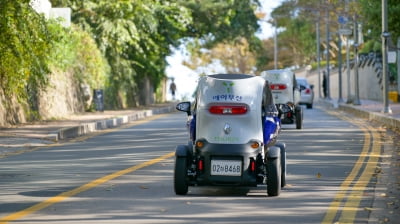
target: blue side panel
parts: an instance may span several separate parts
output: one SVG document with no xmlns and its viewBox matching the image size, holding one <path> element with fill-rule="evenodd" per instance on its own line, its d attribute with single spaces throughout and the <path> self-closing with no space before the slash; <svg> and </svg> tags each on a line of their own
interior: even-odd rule
<svg viewBox="0 0 400 224">
<path fill-rule="evenodd" d="M 263 120 L 264 124 L 263 133 L 263 140 L 265 145 L 267 145 L 274 139 L 278 136 L 280 129 L 280 119 L 276 117 L 264 117 Z"/>
</svg>

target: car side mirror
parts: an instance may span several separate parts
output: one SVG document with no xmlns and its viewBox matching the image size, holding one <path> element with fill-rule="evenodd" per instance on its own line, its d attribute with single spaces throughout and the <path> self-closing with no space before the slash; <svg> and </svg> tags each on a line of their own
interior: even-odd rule
<svg viewBox="0 0 400 224">
<path fill-rule="evenodd" d="M 187 101 L 188 102 L 183 102 L 179 103 L 176 105 L 176 109 L 179 111 L 185 112 L 189 115 L 187 116 L 191 115 L 191 103 Z"/>
</svg>

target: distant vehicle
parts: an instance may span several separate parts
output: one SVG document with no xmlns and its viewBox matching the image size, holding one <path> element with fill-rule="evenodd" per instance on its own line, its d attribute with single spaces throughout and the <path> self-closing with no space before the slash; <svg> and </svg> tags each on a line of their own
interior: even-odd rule
<svg viewBox="0 0 400 224">
<path fill-rule="evenodd" d="M 291 70 L 281 69 L 283 70 L 269 70 L 261 72 L 261 77 L 268 81 L 273 95 L 274 101 L 278 108 L 280 113 L 279 117 L 281 120 L 282 124 L 295 124 L 297 129 L 302 129 L 303 125 L 303 108 L 299 105 L 300 97 L 300 89 L 297 84 L 295 74 Z"/>
<path fill-rule="evenodd" d="M 269 196 L 278 196 L 286 183 L 286 147 L 284 143 L 276 141 L 280 130 L 280 121 L 278 117 L 278 111 L 274 103 L 269 85 L 262 77 L 242 74 L 216 74 L 200 77 L 198 84 L 195 102 L 182 102 L 176 105 L 176 109 L 187 113 L 189 119 L 187 125 L 189 133 L 189 140 L 187 145 L 180 145 L 176 146 L 174 176 L 174 190 L 177 195 L 187 195 L 189 186 L 226 186 L 230 187 L 266 185 L 266 190 Z"/>
<path fill-rule="evenodd" d="M 306 78 L 296 78 L 296 79 L 301 91 L 299 104 L 306 105 L 307 109 L 312 109 L 313 107 L 314 92 L 313 88 L 314 86 L 309 84 Z"/>
</svg>

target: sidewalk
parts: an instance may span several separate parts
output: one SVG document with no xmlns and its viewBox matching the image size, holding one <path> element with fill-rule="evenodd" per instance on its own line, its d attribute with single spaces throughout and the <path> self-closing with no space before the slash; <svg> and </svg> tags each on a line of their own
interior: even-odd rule
<svg viewBox="0 0 400 224">
<path fill-rule="evenodd" d="M 103 112 L 87 112 L 69 116 L 61 120 L 55 120 L 38 122 L 26 124 L 21 124 L 11 128 L 0 128 L 0 159 L 9 155 L 16 154 L 39 146 L 43 146 L 71 138 L 73 138 L 85 135 L 102 130 L 116 127 L 157 114 L 167 113 L 175 111 L 175 104 L 171 103 L 169 104 L 160 104 L 144 107 L 126 110 L 107 110 Z"/>
<path fill-rule="evenodd" d="M 338 99 L 334 99 L 330 100 L 321 100 L 316 104 L 330 108 L 335 108 L 359 117 L 365 118 L 376 123 L 372 124 L 385 126 L 387 128 L 395 131 L 397 136 L 388 136 L 394 139 L 388 143 L 382 138 L 382 145 L 381 160 L 376 172 L 376 183 L 374 195 L 374 201 L 368 223 L 371 224 L 394 224 L 399 222 L 400 218 L 400 136 L 400 103 L 390 103 L 389 107 L 393 113 L 383 113 L 384 106 L 383 103 L 369 100 L 361 100 L 361 105 L 357 105 L 342 103 L 338 103 Z"/>
<path fill-rule="evenodd" d="M 359 117 L 365 118 L 367 119 L 376 121 L 385 125 L 389 128 L 394 129 L 400 129 L 400 103 L 389 103 L 389 107 L 393 113 L 383 113 L 384 105 L 380 102 L 369 100 L 361 100 L 361 105 L 356 105 L 344 103 L 338 103 L 338 99 L 333 99 L 331 100 L 322 100 L 321 102 L 326 105 L 334 107 L 349 113 L 351 113 Z"/>
</svg>

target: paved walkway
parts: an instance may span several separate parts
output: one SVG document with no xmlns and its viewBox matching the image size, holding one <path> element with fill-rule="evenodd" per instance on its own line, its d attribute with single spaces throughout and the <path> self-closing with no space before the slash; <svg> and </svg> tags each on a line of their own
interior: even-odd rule
<svg viewBox="0 0 400 224">
<path fill-rule="evenodd" d="M 61 120 L 47 121 L 20 125 L 10 128 L 0 128 L 0 159 L 34 147 L 47 145 L 59 141 L 84 135 L 96 131 L 115 127 L 156 114 L 171 112 L 175 110 L 175 104 L 163 104 L 144 108 L 139 108 L 130 110 L 110 111 L 77 114 Z M 369 223 L 397 223 L 400 218 L 400 146 L 400 138 L 396 138 L 394 147 L 385 147 L 382 153 L 381 170 L 378 175 L 378 181 L 375 194 L 375 202 L 371 214 Z M 389 104 L 392 114 L 382 113 L 383 108 L 383 104 L 378 102 L 366 100 L 361 100 L 361 105 L 355 106 L 356 105 L 342 103 L 338 104 L 336 99 L 331 100 L 320 100 L 316 104 L 321 106 L 335 108 L 375 121 L 399 132 L 400 128 L 400 103 Z"/>
</svg>

